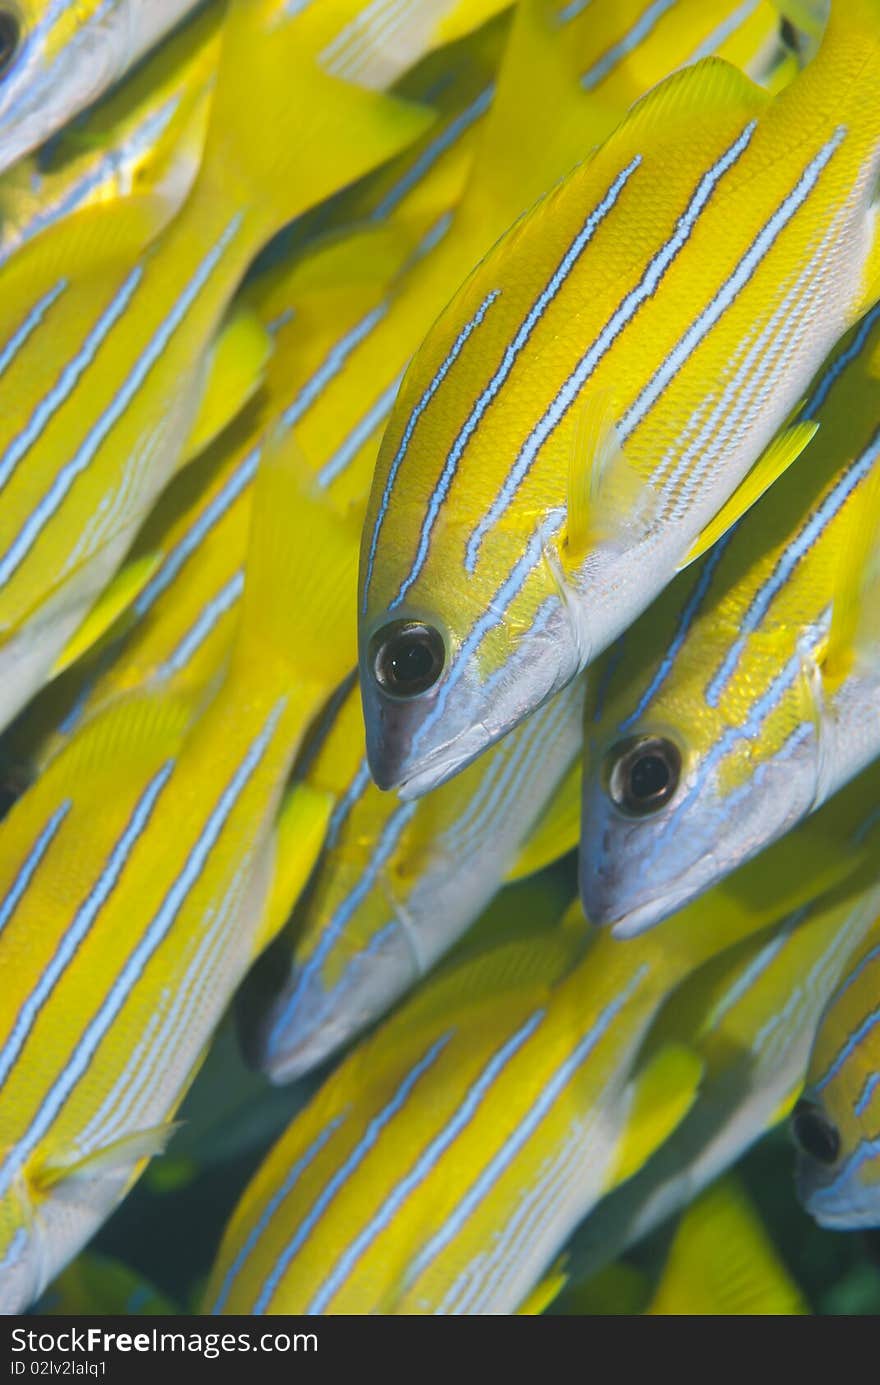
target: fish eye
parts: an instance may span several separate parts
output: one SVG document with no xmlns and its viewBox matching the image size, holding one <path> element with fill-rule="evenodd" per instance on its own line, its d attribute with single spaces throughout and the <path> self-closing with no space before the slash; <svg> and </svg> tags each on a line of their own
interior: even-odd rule
<svg viewBox="0 0 880 1385">
<path fill-rule="evenodd" d="M 401 620 L 387 625 L 374 636 L 371 645 L 370 659 L 376 680 L 385 691 L 398 698 L 414 697 L 430 689 L 439 679 L 445 663 L 445 647 L 442 637 L 434 627 L 420 622 Z"/>
<path fill-rule="evenodd" d="M 608 791 L 613 802 L 627 813 L 640 816 L 655 812 L 670 801 L 677 789 L 681 771 L 681 756 L 676 746 L 669 740 L 658 737 L 644 737 L 626 741 L 613 749 L 609 758 Z"/>
<path fill-rule="evenodd" d="M 18 17 L 15 12 L 7 8 L 0 7 L 0 78 L 5 76 L 19 49 L 21 37 L 21 25 Z"/>
<path fill-rule="evenodd" d="M 832 1165 L 837 1161 L 840 1151 L 840 1136 L 838 1130 L 827 1118 L 821 1108 L 812 1102 L 803 1100 L 797 1103 L 792 1116 L 792 1131 L 796 1144 L 805 1155 L 825 1165 Z"/>
</svg>

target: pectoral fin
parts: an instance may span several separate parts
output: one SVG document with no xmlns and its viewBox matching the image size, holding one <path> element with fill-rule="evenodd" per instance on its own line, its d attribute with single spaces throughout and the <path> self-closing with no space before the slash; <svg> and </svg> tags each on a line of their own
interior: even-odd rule
<svg viewBox="0 0 880 1385">
<path fill-rule="evenodd" d="M 755 464 L 742 483 L 699 536 L 680 565 L 679 571 L 698 559 L 748 511 L 801 454 L 816 435 L 819 425 L 812 421 L 794 423 L 777 436 Z"/>
<path fill-rule="evenodd" d="M 659 1049 L 647 1062 L 631 1083 L 629 1114 L 613 1166 L 606 1183 L 606 1192 L 637 1172 L 652 1154 L 667 1138 L 685 1116 L 696 1098 L 703 1073 L 703 1061 L 696 1052 L 683 1044 L 670 1042 Z"/>
</svg>

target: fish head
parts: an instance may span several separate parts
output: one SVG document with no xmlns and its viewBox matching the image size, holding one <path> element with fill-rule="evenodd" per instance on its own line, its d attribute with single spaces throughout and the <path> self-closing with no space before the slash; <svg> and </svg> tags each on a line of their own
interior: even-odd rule
<svg viewBox="0 0 880 1385">
<path fill-rule="evenodd" d="M 612 651 L 591 682 L 588 699 L 580 856 L 580 887 L 585 910 L 592 923 L 612 926 L 616 937 L 630 937 L 652 927 L 724 878 L 807 815 L 816 801 L 819 767 L 818 735 L 809 686 L 810 670 L 796 655 L 781 667 L 773 649 L 756 652 L 728 697 L 716 699 L 706 691 L 730 641 L 726 631 L 705 629 L 700 640 L 678 650 L 668 641 L 662 656 L 642 664 L 641 622 L 630 634 L 625 653 Z"/>
<path fill-rule="evenodd" d="M 124 68 L 129 46 L 130 0 L 77 0 L 76 4 L 45 0 L 0 0 L 0 165 L 4 168 L 44 141 L 108 87 Z"/>
<path fill-rule="evenodd" d="M 820 1225 L 836 1229 L 880 1226 L 880 1013 L 877 1006 L 877 986 L 880 979 L 880 946 L 875 928 L 828 1003 L 816 1032 L 804 1092 L 791 1117 L 790 1130 L 797 1150 L 796 1183 L 799 1200 Z"/>
<path fill-rule="evenodd" d="M 799 1200 L 820 1226 L 840 1230 L 880 1226 L 880 1141 L 877 1122 L 880 1103 L 872 1101 L 870 1091 L 865 1109 L 851 1103 L 843 1108 L 832 1092 L 818 1094 L 808 1089 L 797 1105 L 791 1117 L 791 1131 L 797 1150 L 795 1182 Z"/>
<path fill-rule="evenodd" d="M 367 586 L 364 575 L 369 569 L 369 520 L 362 555 L 362 611 L 359 635 L 359 662 L 369 767 L 381 789 L 397 788 L 404 799 L 419 797 L 457 774 L 571 681 L 586 661 L 582 640 L 560 579 L 557 540 L 561 517 L 551 513 L 525 536 L 510 529 L 493 536 L 492 563 L 469 575 L 463 561 L 468 538 L 459 525 L 439 525 L 432 540 L 431 559 L 401 601 L 388 572 Z M 412 541 L 417 546 L 421 513 L 413 511 Z"/>
</svg>

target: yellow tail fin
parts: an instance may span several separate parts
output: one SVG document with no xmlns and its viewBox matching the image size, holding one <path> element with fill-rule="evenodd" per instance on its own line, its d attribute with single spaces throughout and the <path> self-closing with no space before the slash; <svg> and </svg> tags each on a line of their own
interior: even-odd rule
<svg viewBox="0 0 880 1385">
<path fill-rule="evenodd" d="M 299 214 L 400 151 L 425 131 L 434 113 L 381 93 L 367 91 L 331 77 L 319 66 L 318 44 L 310 40 L 308 11 L 286 15 L 276 0 L 232 0 L 226 17 L 216 92 L 200 179 L 225 190 L 237 183 L 244 199 L 265 219 L 267 236 Z"/>
<path fill-rule="evenodd" d="M 797 1315 L 809 1312 L 797 1285 L 792 1281 L 744 1192 L 732 1178 L 725 1178 L 700 1196 L 683 1215 L 659 1286 L 647 1313 L 654 1315 Z"/>
<path fill-rule="evenodd" d="M 274 676 L 302 687 L 325 688 L 328 694 L 344 680 L 356 662 L 356 590 L 360 527 L 352 518 L 341 516 L 320 493 L 316 495 L 293 432 L 279 432 L 264 444 L 253 499 L 248 553 L 236 656 L 250 680 L 256 660 L 267 682 Z"/>
</svg>

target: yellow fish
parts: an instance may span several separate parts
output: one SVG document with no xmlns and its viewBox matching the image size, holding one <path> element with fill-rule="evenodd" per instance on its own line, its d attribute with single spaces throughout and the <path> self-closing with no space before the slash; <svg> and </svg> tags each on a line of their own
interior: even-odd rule
<svg viewBox="0 0 880 1385">
<path fill-rule="evenodd" d="M 17 0 L 0 8 L 0 171 L 40 144 L 86 106 L 94 102 L 196 5 L 197 0 Z"/>
<path fill-rule="evenodd" d="M 456 772 L 553 694 L 598 655 L 700 550 L 701 536 L 724 505 L 728 524 L 793 460 L 810 435 L 797 427 L 776 440 L 825 354 L 880 294 L 875 201 L 880 148 L 880 4 L 875 0 L 835 3 L 824 41 L 811 65 L 774 97 L 723 61 L 708 58 L 674 74 L 637 104 L 609 139 L 510 231 L 480 264 L 430 331 L 401 389 L 381 450 L 361 549 L 360 660 L 370 765 L 377 783 L 414 797 Z"/>
<path fill-rule="evenodd" d="M 700 1096 L 672 1136 L 628 1182 L 599 1204 L 576 1235 L 570 1252 L 574 1275 L 591 1275 L 655 1229 L 732 1164 L 757 1140 L 788 1116 L 803 1087 L 817 1026 L 823 1011 L 866 933 L 873 928 L 880 902 L 875 865 L 877 771 L 871 769 L 824 812 L 825 851 L 868 858 L 849 882 L 808 906 L 797 909 L 769 932 L 698 972 L 668 1000 L 648 1041 L 649 1048 L 676 1040 L 691 1045 L 704 1064 Z"/>
<path fill-rule="evenodd" d="M 821 1019 L 810 1058 L 804 1095 L 792 1114 L 791 1131 L 798 1150 L 796 1185 L 800 1201 L 821 1226 L 839 1230 L 880 1226 L 880 1125 L 878 1121 L 880 1074 L 878 1055 L 878 960 L 880 956 L 880 900 L 875 900 L 871 931 L 859 949 L 853 953 L 844 974 Z"/>
<path fill-rule="evenodd" d="M 0 619 L 1 723 L 5 723 L 42 682 L 57 655 L 122 558 L 137 525 L 176 465 L 196 410 L 207 351 L 230 298 L 256 253 L 283 223 L 404 146 L 425 128 L 427 112 L 327 77 L 316 63 L 310 39 L 310 9 L 281 18 L 270 0 L 233 0 L 226 16 L 217 83 L 201 169 L 185 206 L 159 235 L 167 208 L 148 195 L 85 209 L 47 229 L 2 267 L 0 375 Z"/>
<path fill-rule="evenodd" d="M 262 921 L 274 861 L 273 825 L 288 774 L 309 723 L 353 660 L 355 542 L 345 525 L 302 493 L 301 463 L 291 438 L 267 451 L 261 463 L 239 636 L 227 674 L 208 702 L 163 684 L 117 702 L 87 722 L 3 822 L 0 953 L 4 971 L 17 979 L 0 1000 L 0 1308 L 21 1310 L 93 1232 L 170 1134 L 170 1123 L 229 998 L 268 935 Z M 313 859 L 322 835 L 303 831 L 298 846 Z"/>
<path fill-rule="evenodd" d="M 697 966 L 805 904 L 843 869 L 837 842 L 830 852 L 816 837 L 815 821 L 745 868 L 731 889 L 719 889 L 652 933 L 623 944 L 604 932 L 590 942 L 581 916 L 572 913 L 561 928 L 513 929 L 440 971 L 408 1003 L 347 1057 L 274 1148 L 248 1188 L 226 1232 L 205 1300 L 205 1311 L 232 1313 L 510 1313 L 525 1300 L 583 1216 L 606 1192 L 633 1174 L 684 1117 L 695 1099 L 703 1065 L 690 1047 L 673 1041 L 640 1064 L 639 1047 L 666 998 Z"/>
<path fill-rule="evenodd" d="M 585 910 L 595 924 L 612 924 L 619 937 L 653 925 L 786 831 L 837 791 L 880 753 L 880 728 L 875 715 L 880 683 L 876 646 L 880 583 L 872 554 L 880 528 L 880 305 L 841 343 L 808 391 L 797 425 L 812 439 L 798 463 L 713 548 L 699 567 L 683 575 L 608 655 L 591 686 L 602 693 L 588 713 L 580 883 Z"/>
<path fill-rule="evenodd" d="M 123 85 L 40 152 L 20 162 L 0 179 L 0 263 L 54 222 L 83 206 L 150 189 L 179 209 L 198 173 L 218 60 L 223 4 L 205 6 Z"/>
<path fill-rule="evenodd" d="M 323 854 L 306 894 L 291 918 L 292 946 L 281 944 L 266 956 L 239 999 L 248 1056 L 274 1082 L 288 1082 L 310 1070 L 376 1020 L 438 961 L 474 921 L 502 884 L 507 871 L 580 746 L 583 687 L 575 685 L 459 779 L 416 803 L 401 803 L 373 786 L 365 761 L 359 689 L 355 684 L 312 748 L 314 761 L 298 770 L 312 789 L 330 793 L 336 802 Z"/>
</svg>

